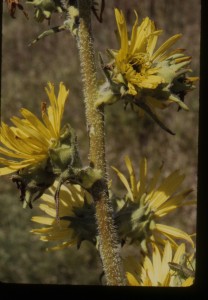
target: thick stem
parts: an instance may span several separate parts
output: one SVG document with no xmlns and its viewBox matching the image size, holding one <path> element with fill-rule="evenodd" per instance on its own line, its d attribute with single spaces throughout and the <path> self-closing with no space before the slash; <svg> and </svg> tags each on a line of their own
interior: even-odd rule
<svg viewBox="0 0 208 300">
<path fill-rule="evenodd" d="M 91 1 L 79 0 L 79 12 L 80 18 L 77 38 L 80 57 L 82 77 L 84 86 L 84 98 L 85 104 L 87 125 L 90 143 L 89 156 L 90 164 L 96 168 L 101 170 L 106 181 L 105 183 L 100 185 L 97 190 L 99 191 L 95 197 L 96 215 L 99 239 L 99 249 L 107 282 L 107 285 L 125 285 L 126 281 L 119 252 L 120 246 L 118 242 L 117 234 L 113 224 L 112 211 L 111 204 L 109 200 L 107 188 L 107 180 L 105 154 L 104 114 L 103 108 L 95 109 L 95 101 L 98 96 L 97 81 L 93 43 L 91 33 Z"/>
</svg>

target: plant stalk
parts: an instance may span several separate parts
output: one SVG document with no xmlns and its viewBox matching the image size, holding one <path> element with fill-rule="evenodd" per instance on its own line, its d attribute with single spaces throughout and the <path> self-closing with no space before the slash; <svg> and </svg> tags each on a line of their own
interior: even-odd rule
<svg viewBox="0 0 208 300">
<path fill-rule="evenodd" d="M 101 181 L 94 194 L 94 198 L 96 211 L 96 216 L 98 231 L 98 247 L 103 265 L 103 269 L 106 277 L 107 285 L 113 285 L 117 286 L 126 284 L 126 280 L 120 255 L 120 247 L 118 240 L 117 233 L 113 223 L 113 217 L 111 203 L 109 199 L 107 185 L 107 178 L 105 152 L 104 110 L 104 108 L 95 108 L 95 101 L 98 96 L 97 76 L 96 72 L 95 59 L 92 36 L 91 33 L 91 1 L 82 0 L 78 0 L 79 16 L 79 23 L 77 37 L 79 51 L 84 94 L 87 127 L 88 131 L 90 144 L 89 149 L 89 160 L 91 166 L 102 171 L 104 179 L 104 185 Z"/>
</svg>

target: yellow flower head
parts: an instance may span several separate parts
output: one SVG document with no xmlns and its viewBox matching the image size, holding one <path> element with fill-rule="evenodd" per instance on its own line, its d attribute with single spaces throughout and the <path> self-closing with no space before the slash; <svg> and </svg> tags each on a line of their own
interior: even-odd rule
<svg viewBox="0 0 208 300">
<path fill-rule="evenodd" d="M 60 137 L 62 116 L 63 116 L 65 102 L 68 96 L 68 92 L 62 82 L 60 84 L 58 97 L 56 98 L 53 85 L 50 82 L 46 91 L 51 105 L 47 109 L 46 103 L 42 103 L 42 121 L 39 120 L 33 113 L 23 107 L 20 112 L 23 117 L 22 119 L 15 116 L 11 118 L 11 122 L 15 125 L 10 127 L 6 124 L 3 121 L 0 128 L 1 136 L 0 145 L 0 154 L 9 158 L 0 157 L 0 164 L 7 166 L 0 169 L 0 175 L 4 175 L 16 172 L 18 170 L 36 165 L 41 163 L 47 159 L 49 155 L 49 149 L 54 148 L 57 144 Z"/>
<path fill-rule="evenodd" d="M 115 218 L 120 237 L 122 237 L 124 241 L 128 240 L 131 242 L 139 242 L 144 251 L 147 251 L 147 243 L 153 241 L 160 245 L 164 244 L 165 239 L 169 240 L 174 247 L 178 246 L 174 240 L 184 240 L 194 246 L 193 241 L 189 235 L 180 229 L 169 226 L 159 223 L 160 219 L 174 210 L 179 207 L 195 203 L 195 201 L 189 201 L 185 200 L 186 196 L 193 190 L 187 189 L 179 193 L 176 193 L 178 189 L 181 185 L 184 179 L 184 175 L 181 175 L 178 170 L 172 173 L 159 184 L 162 167 L 157 170 L 149 183 L 147 180 L 147 163 L 146 159 L 142 159 L 140 166 L 140 180 L 137 181 L 134 169 L 130 159 L 126 156 L 125 161 L 129 174 L 129 181 L 120 171 L 113 167 L 128 192 L 123 199 L 117 201 L 117 210 Z"/>
<path fill-rule="evenodd" d="M 60 220 L 57 224 L 56 215 L 56 207 L 53 196 L 57 186 L 57 180 L 49 190 L 51 194 L 43 194 L 40 201 L 39 208 L 45 215 L 32 217 L 32 221 L 47 226 L 39 229 L 34 229 L 30 232 L 40 235 L 40 240 L 50 242 L 54 242 L 58 243 L 58 245 L 48 248 L 52 250 L 58 250 L 75 245 L 80 246 L 83 240 L 87 240 L 93 243 L 96 243 L 96 232 L 95 211 L 92 199 L 89 193 L 78 185 L 68 185 L 68 187 L 62 185 L 60 195 L 59 214 Z"/>
<path fill-rule="evenodd" d="M 128 93 L 133 95 L 137 94 L 136 88 L 142 88 L 155 89 L 159 84 L 164 83 L 164 78 L 158 75 L 157 68 L 154 67 L 154 62 L 153 51 L 155 47 L 157 40 L 158 36 L 162 30 L 156 31 L 154 24 L 148 17 L 145 18 L 140 26 L 138 26 L 138 17 L 136 12 L 136 20 L 132 30 L 131 39 L 129 42 L 126 22 L 123 13 L 116 9 L 115 12 L 116 19 L 120 40 L 120 50 L 112 53 L 115 58 L 115 64 L 118 69 L 123 76 L 128 86 Z"/>
<path fill-rule="evenodd" d="M 0 175 L 4 175 L 13 173 L 17 173 L 12 176 L 12 180 L 16 183 L 21 192 L 21 199 L 25 206 L 29 205 L 43 193 L 45 189 L 52 185 L 56 177 L 66 170 L 68 166 L 80 166 L 80 161 L 76 146 L 76 137 L 74 131 L 68 123 L 62 128 L 61 123 L 64 110 L 65 102 L 68 96 L 68 92 L 62 82 L 60 83 L 58 97 L 56 97 L 53 84 L 49 83 L 46 92 L 49 98 L 50 104 L 47 109 L 46 103 L 42 103 L 42 121 L 37 118 L 33 113 L 26 109 L 22 108 L 20 112 L 24 118 L 12 117 L 11 122 L 16 126 L 9 126 L 2 122 L 0 129 L 1 134 L 0 147 L 0 166 Z"/>
<path fill-rule="evenodd" d="M 126 271 L 127 278 L 129 285 L 134 286 L 170 286 L 168 287 L 180 286 L 184 287 L 192 285 L 194 281 L 194 272 L 193 268 L 194 262 L 193 255 L 187 255 L 185 251 L 185 243 L 180 244 L 175 251 L 171 248 L 171 244 L 166 240 L 164 249 L 161 253 L 158 247 L 154 243 L 151 258 L 146 255 L 140 264 L 134 257 L 129 257 L 125 259 L 124 263 Z M 176 269 L 174 271 L 171 266 L 175 266 Z"/>
<path fill-rule="evenodd" d="M 120 43 L 120 50 L 107 50 L 112 60 L 106 66 L 101 57 L 101 63 L 108 81 L 101 86 L 100 90 L 100 94 L 97 101 L 97 106 L 103 103 L 111 104 L 123 98 L 126 104 L 130 103 L 133 108 L 140 112 L 145 112 L 151 117 L 164 129 L 172 133 L 156 116 L 155 108 L 164 109 L 172 103 L 176 103 L 182 108 L 188 110 L 188 108 L 184 103 L 184 97 L 188 91 L 194 89 L 193 82 L 199 78 L 193 77 L 187 77 L 186 73 L 192 71 L 186 67 L 191 62 L 191 57 L 183 55 L 184 49 L 179 49 L 171 50 L 171 47 L 181 38 L 181 34 L 176 34 L 170 38 L 155 51 L 159 35 L 162 33 L 162 30 L 157 30 L 153 21 L 146 17 L 139 26 L 138 21 L 138 17 L 135 11 L 136 19 L 132 29 L 130 38 L 127 31 L 127 26 L 123 12 L 115 8 L 115 15 L 117 24 Z"/>
</svg>

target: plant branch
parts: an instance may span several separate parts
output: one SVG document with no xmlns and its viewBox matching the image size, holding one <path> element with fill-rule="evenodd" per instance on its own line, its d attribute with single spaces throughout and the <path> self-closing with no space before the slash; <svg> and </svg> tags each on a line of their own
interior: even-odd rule
<svg viewBox="0 0 208 300">
<path fill-rule="evenodd" d="M 84 88 L 84 98 L 86 113 L 86 118 L 90 144 L 89 153 L 89 157 L 90 165 L 102 171 L 104 180 L 97 182 L 97 186 L 93 194 L 96 208 L 96 216 L 98 231 L 98 246 L 103 265 L 104 272 L 107 280 L 107 285 L 125 285 L 126 280 L 124 275 L 121 258 L 120 257 L 120 247 L 117 235 L 113 222 L 112 208 L 109 199 L 107 185 L 107 178 L 105 154 L 105 142 L 104 119 L 104 111 L 103 106 L 97 109 L 95 106 L 95 102 L 98 96 L 97 80 L 93 42 L 91 34 L 91 1 L 79 0 L 78 2 L 79 14 L 79 23 L 77 39 L 80 57 L 81 69 Z"/>
</svg>

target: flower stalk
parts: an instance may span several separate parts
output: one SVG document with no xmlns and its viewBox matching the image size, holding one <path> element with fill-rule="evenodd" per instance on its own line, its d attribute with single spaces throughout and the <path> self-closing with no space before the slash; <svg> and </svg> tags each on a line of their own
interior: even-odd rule
<svg viewBox="0 0 208 300">
<path fill-rule="evenodd" d="M 98 247 L 103 265 L 103 269 L 106 277 L 107 285 L 125 285 L 126 281 L 119 252 L 119 247 L 117 235 L 113 222 L 111 205 L 108 194 L 107 185 L 106 160 L 105 159 L 105 143 L 104 120 L 104 112 L 103 105 L 96 109 L 95 105 L 98 95 L 97 79 L 93 44 L 91 33 L 91 1 L 82 0 L 78 1 L 79 9 L 79 24 L 77 36 L 77 42 L 79 51 L 83 84 L 85 108 L 86 110 L 86 119 L 90 143 L 89 150 L 89 160 L 91 166 L 102 171 L 104 180 L 97 182 L 93 196 L 95 203 L 96 216 L 98 231 Z"/>
</svg>

